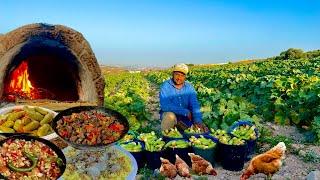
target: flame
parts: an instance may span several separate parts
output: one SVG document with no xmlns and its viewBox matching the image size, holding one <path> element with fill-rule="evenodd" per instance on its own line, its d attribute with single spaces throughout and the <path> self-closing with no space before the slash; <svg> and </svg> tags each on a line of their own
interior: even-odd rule
<svg viewBox="0 0 320 180">
<path fill-rule="evenodd" d="M 24 61 L 11 73 L 10 78 L 10 83 L 8 88 L 8 92 L 13 92 L 21 94 L 25 94 L 27 97 L 32 98 L 32 91 L 34 88 L 32 85 L 31 81 L 29 79 L 28 67 L 28 63 L 25 61 Z"/>
</svg>

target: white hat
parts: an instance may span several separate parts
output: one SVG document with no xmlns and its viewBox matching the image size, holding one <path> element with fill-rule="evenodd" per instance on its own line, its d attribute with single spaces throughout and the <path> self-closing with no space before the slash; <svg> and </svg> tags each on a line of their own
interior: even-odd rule
<svg viewBox="0 0 320 180">
<path fill-rule="evenodd" d="M 173 67 L 173 71 L 178 71 L 184 73 L 186 75 L 188 72 L 188 66 L 187 65 L 183 63 L 178 63 L 180 64 L 175 64 Z"/>
</svg>

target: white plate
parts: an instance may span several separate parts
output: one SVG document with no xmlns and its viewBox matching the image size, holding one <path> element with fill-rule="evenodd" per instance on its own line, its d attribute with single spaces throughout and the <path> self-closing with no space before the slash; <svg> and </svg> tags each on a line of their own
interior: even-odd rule
<svg viewBox="0 0 320 180">
<path fill-rule="evenodd" d="M 129 180 L 134 180 L 137 174 L 138 170 L 138 166 L 136 161 L 132 154 L 130 153 L 120 146 L 116 145 L 110 147 L 114 147 L 125 154 L 125 155 L 129 156 L 129 157 L 131 161 L 132 169 L 130 173 L 129 174 L 126 179 Z M 67 147 L 62 150 L 64 154 L 71 146 L 69 146 Z M 57 179 L 59 180 L 63 180 L 62 175 L 61 177 Z"/>
<path fill-rule="evenodd" d="M 16 109 L 23 109 L 24 106 L 27 106 L 33 108 L 36 106 L 22 105 L 18 105 L 16 106 L 12 106 L 0 109 L 0 114 L 4 114 Z M 51 140 L 57 138 L 58 136 L 57 134 L 53 132 L 54 133 L 49 134 L 45 136 L 40 137 L 47 140 Z M 54 114 L 54 118 L 58 113 L 49 109 L 44 108 L 42 107 L 38 107 L 44 110 Z"/>
<path fill-rule="evenodd" d="M 128 156 L 129 156 L 130 160 L 131 160 L 131 164 L 133 167 L 132 171 L 130 173 L 127 177 L 127 180 L 134 180 L 137 174 L 138 170 L 137 162 L 136 161 L 132 154 L 130 153 L 126 150 L 120 146 L 119 145 L 115 145 L 115 147 L 124 153 Z"/>
</svg>

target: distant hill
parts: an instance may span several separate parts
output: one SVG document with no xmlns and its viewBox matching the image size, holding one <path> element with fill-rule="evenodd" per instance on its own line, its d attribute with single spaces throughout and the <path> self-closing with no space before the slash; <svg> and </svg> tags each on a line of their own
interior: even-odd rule
<svg viewBox="0 0 320 180">
<path fill-rule="evenodd" d="M 270 58 L 266 58 L 269 60 L 292 60 L 297 59 L 306 58 L 310 59 L 320 57 L 320 50 L 314 50 L 305 52 L 301 49 L 293 48 L 289 48 L 288 50 L 281 52 L 279 56 L 272 57 Z"/>
<path fill-rule="evenodd" d="M 263 59 L 250 59 L 240 60 L 232 62 L 221 63 L 209 64 L 186 64 L 190 67 L 195 66 L 211 66 L 229 64 L 227 63 L 236 64 L 247 64 L 252 63 L 257 61 L 272 60 L 292 60 L 297 59 L 306 58 L 310 59 L 320 57 L 320 50 L 314 50 L 305 52 L 301 49 L 294 48 L 290 48 L 287 50 L 282 52 L 277 56 L 272 57 Z M 124 67 L 118 66 L 107 66 L 101 65 L 101 68 L 104 73 L 113 72 L 119 72 L 140 71 L 149 71 L 166 69 L 168 68 L 154 67 L 133 66 L 122 66 Z"/>
<path fill-rule="evenodd" d="M 101 70 L 106 73 L 111 72 L 121 72 L 138 71 L 150 71 L 166 69 L 168 68 L 155 67 L 151 67 L 135 66 L 116 66 L 104 65 L 100 65 Z"/>
<path fill-rule="evenodd" d="M 124 68 L 120 67 L 116 67 L 110 66 L 100 65 L 100 67 L 103 75 L 104 74 L 111 73 L 116 73 L 127 72 L 129 71 Z"/>
</svg>

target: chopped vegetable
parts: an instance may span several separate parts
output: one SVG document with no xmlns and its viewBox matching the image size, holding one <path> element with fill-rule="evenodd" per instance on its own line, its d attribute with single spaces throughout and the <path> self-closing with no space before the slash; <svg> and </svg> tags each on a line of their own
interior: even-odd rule
<svg viewBox="0 0 320 180">
<path fill-rule="evenodd" d="M 77 113 L 73 113 L 68 116 L 64 116 L 57 121 L 57 126 L 56 128 L 60 136 L 67 140 L 77 144 L 90 145 L 108 144 L 116 141 L 120 138 L 124 131 L 124 125 L 119 122 L 114 116 L 111 116 L 96 110 L 91 110 L 89 111 L 85 111 Z"/>
</svg>

